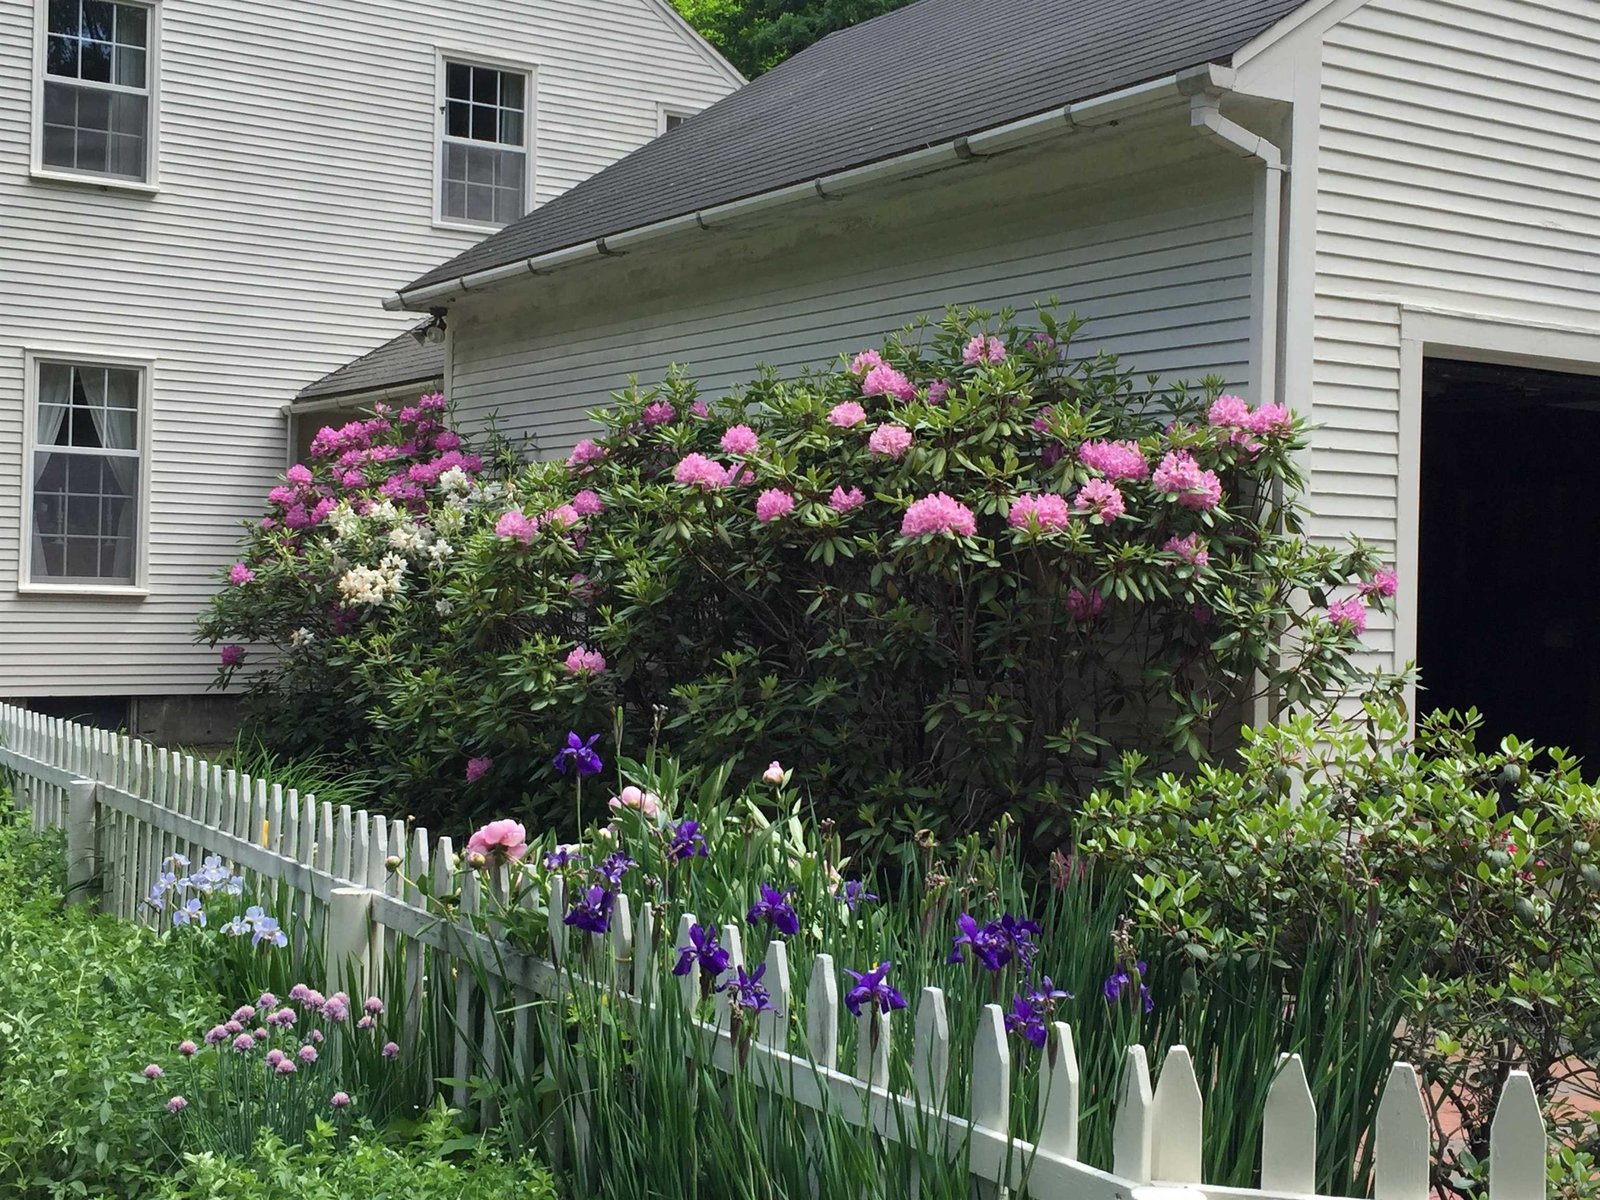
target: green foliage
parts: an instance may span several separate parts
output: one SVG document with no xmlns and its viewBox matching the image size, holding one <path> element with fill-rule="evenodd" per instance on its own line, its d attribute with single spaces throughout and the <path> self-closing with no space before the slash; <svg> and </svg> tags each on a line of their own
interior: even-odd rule
<svg viewBox="0 0 1600 1200">
<path fill-rule="evenodd" d="M 647 727 L 690 763 L 707 766 L 739 753 L 746 769 L 776 758 L 796 766 L 822 814 L 898 836 L 919 827 L 983 828 L 1002 812 L 1022 814 L 1040 851 L 1063 841 L 1071 813 L 1097 781 L 1193 765 L 1229 746 L 1253 694 L 1316 706 L 1353 682 L 1354 625 L 1324 615 L 1332 589 L 1360 581 L 1378 565 L 1369 550 L 1316 547 L 1300 533 L 1302 427 L 1280 410 L 1230 417 L 1209 411 L 1217 389 L 1158 391 L 1104 356 L 1072 359 L 1068 345 L 1077 325 L 1042 311 L 1037 330 L 969 311 L 891 339 L 880 366 L 847 363 L 788 382 L 769 376 L 709 406 L 684 376 L 622 394 L 571 463 L 537 463 L 504 480 L 471 479 L 476 460 L 448 473 L 418 448 L 447 442 L 426 412 L 329 433 L 324 454 L 277 493 L 265 525 L 249 533 L 240 582 L 222 590 L 201 625 L 207 640 L 269 641 L 281 652 L 251 683 L 268 740 L 289 751 L 328 750 L 374 774 L 403 810 L 436 824 L 512 807 L 545 822 L 570 822 L 569 792 L 550 760 L 568 730 L 607 729 L 617 707 L 636 740 Z M 911 508 L 943 494 L 973 533 L 928 531 Z M 1084 443 L 1122 442 L 1136 465 L 1121 479 L 1082 458 Z M 570 654 L 603 653 L 605 673 L 573 668 Z M 724 435 L 748 426 L 755 448 L 725 449 Z M 1185 464 L 1198 484 L 1173 483 L 1172 464 Z M 489 762 L 483 778 L 463 781 L 472 758 Z M 1096 488 L 1126 512 L 1095 509 Z M 1023 519 L 1035 496 L 1055 509 Z M 834 497 L 858 487 L 855 507 Z"/>
<path fill-rule="evenodd" d="M 1193 779 L 1166 778 L 1153 787 L 1097 795 L 1085 810 L 1083 850 L 1131 874 L 1137 919 L 1205 964 L 1245 956 L 1275 960 L 1291 973 L 1305 969 L 1308 947 L 1330 936 L 1369 940 L 1379 975 L 1399 964 L 1407 980 L 1395 1051 L 1420 1069 L 1433 1096 L 1435 1186 L 1465 1194 L 1488 1152 L 1490 1121 L 1508 1070 L 1526 1069 L 1570 1147 L 1595 1148 L 1593 1117 L 1566 1102 L 1595 1092 L 1588 1064 L 1600 1056 L 1600 795 L 1570 756 L 1508 740 L 1492 751 L 1473 747 L 1475 715 L 1427 717 L 1413 740 L 1400 709 L 1373 701 L 1360 719 L 1315 722 L 1307 716 L 1248 737 L 1240 770 L 1206 767 Z"/>
<path fill-rule="evenodd" d="M 688 21 L 748 78 L 764 72 L 828 34 L 904 6 L 908 0 L 763 0 L 674 0 L 675 6 Z"/>
</svg>

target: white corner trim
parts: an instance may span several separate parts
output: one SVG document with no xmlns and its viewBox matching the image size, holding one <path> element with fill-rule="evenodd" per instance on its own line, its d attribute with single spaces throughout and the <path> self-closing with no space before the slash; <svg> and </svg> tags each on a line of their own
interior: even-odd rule
<svg viewBox="0 0 1600 1200">
<path fill-rule="evenodd" d="M 686 20 L 668 0 L 641 0 L 645 5 L 658 13 L 684 40 L 690 44 L 714 67 L 738 87 L 749 81 L 706 39 Z"/>
<path fill-rule="evenodd" d="M 1320 38 L 1326 31 L 1364 6 L 1369 0 L 1308 0 L 1241 47 L 1234 55 L 1231 62 L 1235 69 L 1242 66 L 1303 29 Z"/>
</svg>

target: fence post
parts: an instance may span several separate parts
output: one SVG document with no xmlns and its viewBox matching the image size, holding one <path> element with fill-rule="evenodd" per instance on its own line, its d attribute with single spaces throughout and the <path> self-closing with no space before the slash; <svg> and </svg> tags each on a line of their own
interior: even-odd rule
<svg viewBox="0 0 1600 1200">
<path fill-rule="evenodd" d="M 92 903 L 91 889 L 95 878 L 95 862 L 97 803 L 97 785 L 93 780 L 75 779 L 68 784 L 66 823 L 67 892 L 66 902 L 73 905 Z"/>
<path fill-rule="evenodd" d="M 372 900 L 373 894 L 369 889 L 357 887 L 334 888 L 330 895 L 325 947 L 325 963 L 329 976 L 329 994 L 344 986 L 352 996 L 359 997 L 368 993 L 367 979 L 370 961 Z"/>
</svg>

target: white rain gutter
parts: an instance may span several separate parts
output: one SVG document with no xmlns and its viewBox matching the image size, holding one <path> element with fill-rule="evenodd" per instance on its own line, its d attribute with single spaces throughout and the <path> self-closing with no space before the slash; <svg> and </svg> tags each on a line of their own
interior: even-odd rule
<svg viewBox="0 0 1600 1200">
<path fill-rule="evenodd" d="M 1193 96 L 1190 105 L 1191 127 L 1236 156 L 1254 159 L 1262 164 L 1255 203 L 1252 297 L 1255 351 L 1252 367 L 1252 381 L 1258 402 L 1277 402 L 1278 312 L 1281 243 L 1283 230 L 1282 181 L 1286 167 L 1279 147 L 1221 114 L 1217 94 L 1205 92 Z"/>
<path fill-rule="evenodd" d="M 528 274 L 542 275 L 589 260 L 625 254 L 635 248 L 685 232 L 713 230 L 752 215 L 795 204 L 836 198 L 862 189 L 1005 152 L 1065 131 L 1105 126 L 1176 97 L 1215 97 L 1232 87 L 1232 69 L 1208 63 L 1169 76 L 1001 125 L 989 130 L 883 160 L 560 249 L 389 296 L 383 302 L 384 309 L 426 311 L 472 291 L 479 291 Z M 1219 123 L 1238 128 L 1218 115 Z"/>
</svg>

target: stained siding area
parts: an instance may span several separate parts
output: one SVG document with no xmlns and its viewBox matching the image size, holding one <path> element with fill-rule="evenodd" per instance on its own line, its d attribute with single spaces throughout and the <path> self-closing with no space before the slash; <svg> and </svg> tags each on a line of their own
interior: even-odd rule
<svg viewBox="0 0 1600 1200">
<path fill-rule="evenodd" d="M 725 247 L 710 233 L 697 248 L 632 268 L 619 265 L 610 281 L 551 280 L 532 300 L 460 306 L 451 313 L 451 395 L 470 421 L 495 415 L 501 430 L 535 435 L 542 455 L 562 454 L 591 427 L 585 413 L 604 404 L 632 376 L 655 383 L 673 363 L 685 365 L 707 394 L 723 393 L 766 364 L 789 376 L 873 344 L 925 313 L 939 318 L 947 305 L 1027 309 L 1053 296 L 1087 319 L 1077 348 L 1115 350 L 1131 365 L 1175 379 L 1217 374 L 1247 391 L 1251 256 L 1250 175 L 1230 156 L 1201 154 L 1166 172 L 1153 163 L 1139 179 L 1120 178 L 1097 191 L 1060 156 L 959 184 L 878 206 L 861 200 L 826 217 L 794 217 L 776 248 L 755 236 Z"/>
<path fill-rule="evenodd" d="M 533 195 L 545 201 L 657 134 L 657 104 L 698 111 L 735 84 L 652 0 L 540 0 L 401 3 L 396 0 L 321 0 L 317 3 L 195 4 L 164 0 L 161 7 L 159 192 L 150 195 L 29 177 L 35 4 L 0 4 L 0 458 L 0 696 L 181 694 L 202 692 L 213 674 L 214 652 L 192 644 L 193 623 L 285 459 L 285 405 L 300 388 L 416 321 L 381 309 L 382 297 L 476 241 L 480 234 L 435 226 L 435 86 L 439 52 L 509 61 L 535 69 Z M 29 547 L 21 505 L 24 349 L 147 356 L 155 360 L 148 591 L 144 599 L 18 594 L 19 556 Z"/>
<path fill-rule="evenodd" d="M 1600 5 L 1517 0 L 1372 0 L 1329 31 L 1323 45 L 1317 229 L 1315 417 L 1323 425 L 1312 454 L 1314 531 L 1327 539 L 1357 532 L 1395 554 L 1401 458 L 1399 309 L 1414 306 L 1488 316 L 1503 321 L 1600 330 L 1600 70 Z M 1395 633 L 1386 618 L 1366 636 L 1376 665 L 1394 664 Z"/>
</svg>

